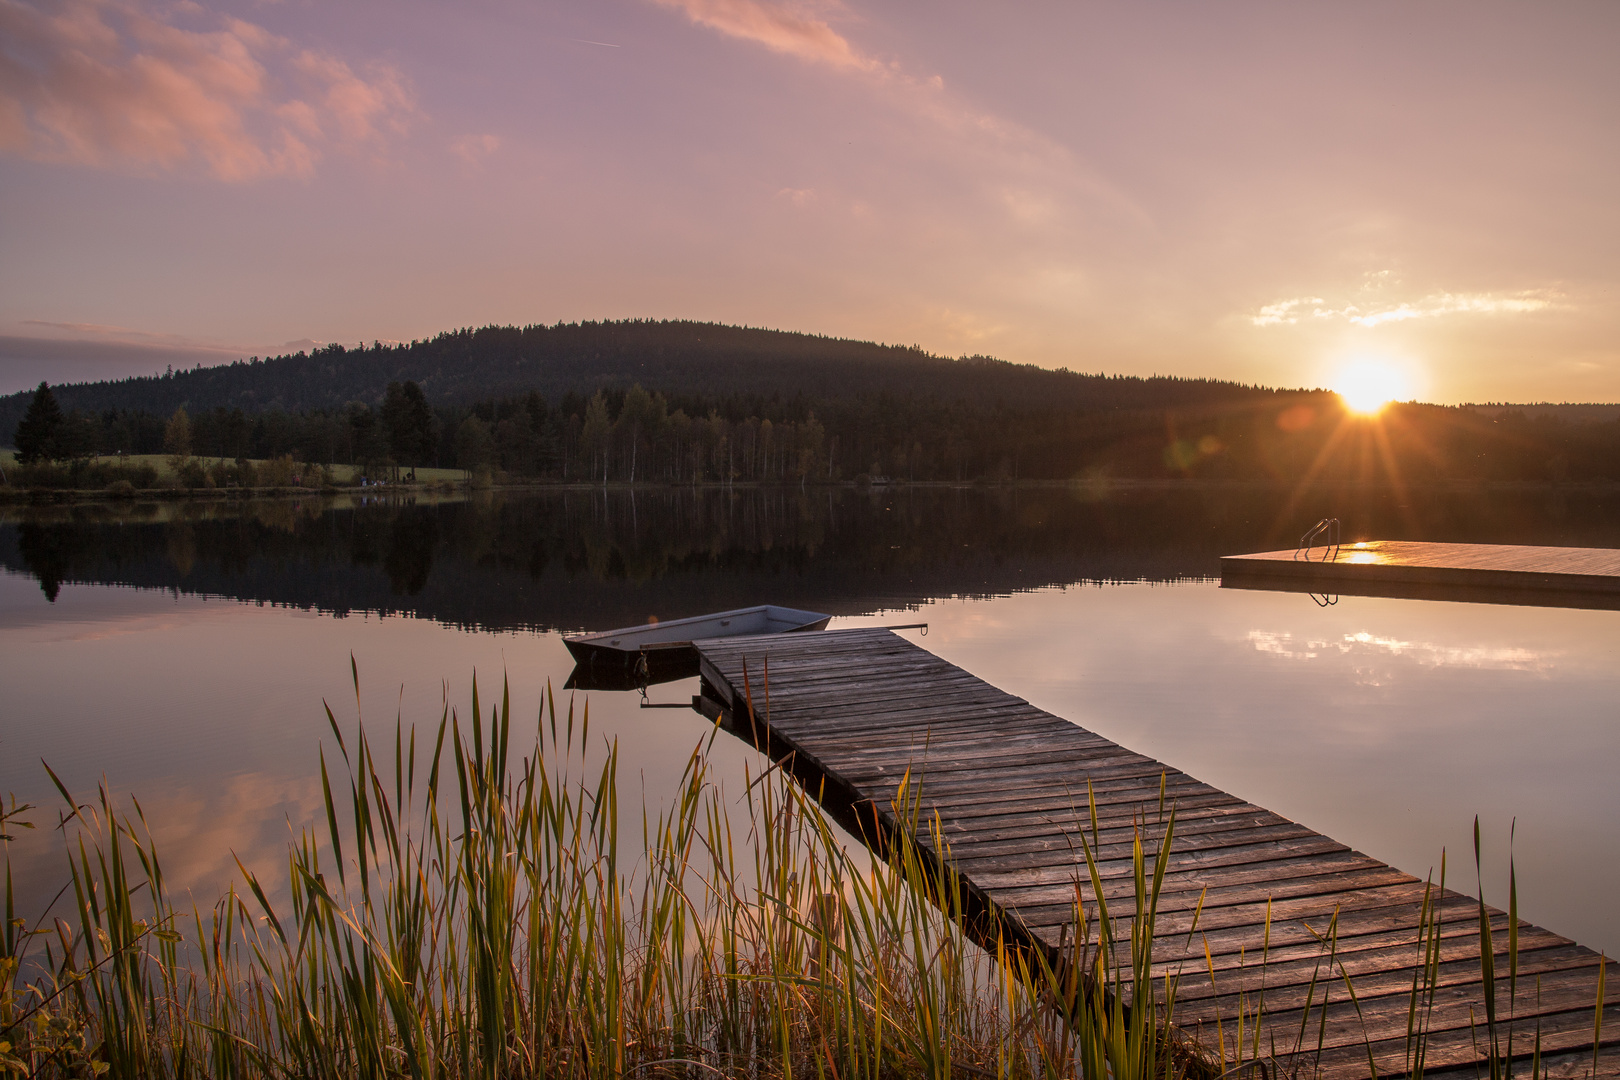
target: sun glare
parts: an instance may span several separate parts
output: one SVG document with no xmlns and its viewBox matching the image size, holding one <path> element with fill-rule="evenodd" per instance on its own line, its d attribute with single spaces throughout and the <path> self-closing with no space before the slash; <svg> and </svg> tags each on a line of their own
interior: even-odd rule
<svg viewBox="0 0 1620 1080">
<path fill-rule="evenodd" d="M 1366 415 L 1375 414 L 1391 401 L 1397 400 L 1410 393 L 1407 375 L 1397 367 L 1383 361 L 1354 361 L 1340 369 L 1333 388 L 1350 411 Z"/>
</svg>

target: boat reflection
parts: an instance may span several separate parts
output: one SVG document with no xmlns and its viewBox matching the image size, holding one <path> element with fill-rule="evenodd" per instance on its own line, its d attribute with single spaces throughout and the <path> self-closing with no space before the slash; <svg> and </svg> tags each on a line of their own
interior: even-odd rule
<svg viewBox="0 0 1620 1080">
<path fill-rule="evenodd" d="M 623 665 L 609 664 L 593 665 L 588 662 L 578 662 L 564 684 L 564 689 L 587 691 L 644 691 L 651 686 L 697 677 L 699 673 L 699 663 L 696 653 L 690 650 L 669 650 L 643 654 L 644 664 Z"/>
</svg>

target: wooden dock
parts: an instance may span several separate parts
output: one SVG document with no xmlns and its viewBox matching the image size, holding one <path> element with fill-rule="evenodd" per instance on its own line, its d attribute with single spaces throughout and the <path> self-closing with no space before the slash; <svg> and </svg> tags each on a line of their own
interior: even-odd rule
<svg viewBox="0 0 1620 1080">
<path fill-rule="evenodd" d="M 1133 836 L 1139 827 L 1150 853 L 1162 838 L 1160 787 L 1176 808 L 1177 823 L 1156 926 L 1155 970 L 1180 974 L 1175 1022 L 1211 1048 L 1220 1024 L 1230 1044 L 1241 1003 L 1250 1010 L 1262 985 L 1267 1026 L 1261 1041 L 1296 1076 L 1357 1077 L 1369 1075 L 1369 1046 L 1381 1077 L 1401 1075 L 1406 1059 L 1407 1005 L 1418 960 L 1417 929 L 1425 883 L 1305 827 L 1110 741 L 1006 693 L 885 629 L 701 640 L 702 710 L 779 761 L 848 829 L 876 843 L 903 826 L 892 805 L 907 770 L 920 790 L 920 810 L 943 823 L 946 852 L 930 850 L 960 871 L 978 917 L 993 919 L 1010 941 L 1056 951 L 1078 880 L 1089 905 L 1092 893 L 1077 839 L 1090 785 L 1098 804 L 1100 865 L 1112 914 L 1130 915 Z M 1521 923 L 1514 1051 L 1527 1051 L 1538 1027 L 1544 1055 L 1563 1054 L 1571 1076 L 1591 1067 L 1599 956 L 1547 930 Z M 1440 986 L 1433 1006 L 1427 1064 L 1431 1076 L 1481 1062 L 1485 1018 L 1477 901 L 1449 891 L 1443 896 Z M 1500 1016 L 1508 1014 L 1506 915 L 1492 908 Z M 1609 967 L 1603 1041 L 1620 1040 L 1620 973 Z M 1322 936 L 1333 924 L 1338 938 L 1330 971 Z M 1604 1051 L 1604 1075 L 1616 1072 L 1614 1052 Z M 1346 974 L 1355 988 L 1359 1010 L 1343 987 Z M 1269 963 L 1261 967 L 1269 913 Z"/>
<path fill-rule="evenodd" d="M 1368 541 L 1335 548 L 1316 547 L 1307 552 L 1288 550 L 1222 557 L 1221 580 L 1222 587 L 1456 600 L 1530 605 L 1620 609 L 1620 549 L 1436 543 L 1405 541 Z"/>
</svg>

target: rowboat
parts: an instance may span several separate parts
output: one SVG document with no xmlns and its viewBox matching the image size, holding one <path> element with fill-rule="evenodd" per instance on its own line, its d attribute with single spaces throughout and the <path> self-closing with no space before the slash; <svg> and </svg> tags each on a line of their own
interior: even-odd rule
<svg viewBox="0 0 1620 1080">
<path fill-rule="evenodd" d="M 811 631 L 824 629 L 831 617 L 826 614 L 771 605 L 753 607 L 597 632 L 564 636 L 564 644 L 579 665 L 633 666 L 642 658 L 668 662 L 696 656 L 691 644 L 695 640 L 735 636 Z"/>
</svg>

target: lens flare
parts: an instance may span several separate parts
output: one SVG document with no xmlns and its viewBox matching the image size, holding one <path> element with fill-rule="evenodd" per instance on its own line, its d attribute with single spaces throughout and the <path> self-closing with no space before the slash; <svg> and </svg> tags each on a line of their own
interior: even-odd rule
<svg viewBox="0 0 1620 1080">
<path fill-rule="evenodd" d="M 1375 414 L 1391 401 L 1398 400 L 1409 394 L 1409 380 L 1407 374 L 1395 366 L 1383 361 L 1362 360 L 1353 362 L 1340 369 L 1333 388 L 1349 410 L 1365 415 Z"/>
</svg>

